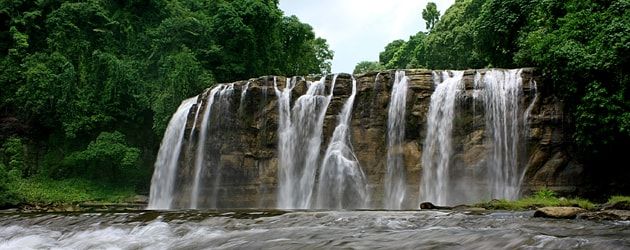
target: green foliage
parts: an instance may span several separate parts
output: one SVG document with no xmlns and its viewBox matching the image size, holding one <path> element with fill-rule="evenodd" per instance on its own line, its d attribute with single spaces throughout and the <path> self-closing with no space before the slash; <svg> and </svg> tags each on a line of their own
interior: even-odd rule
<svg viewBox="0 0 630 250">
<path fill-rule="evenodd" d="M 575 138 L 577 143 L 597 150 L 603 146 L 615 142 L 616 138 L 620 133 L 624 134 L 623 122 L 624 116 L 619 114 L 624 114 L 624 97 L 621 92 L 611 96 L 606 88 L 596 81 L 588 85 L 585 94 L 577 107 L 576 128 Z M 625 111 L 626 117 L 629 112 Z M 630 134 L 625 130 L 626 135 Z"/>
<path fill-rule="evenodd" d="M 282 46 L 282 50 L 279 54 L 280 61 L 291 62 L 280 67 L 280 72 L 286 72 L 287 75 L 305 75 L 313 73 L 329 73 L 331 70 L 331 63 L 334 53 L 328 47 L 325 39 L 320 38 L 316 38 L 310 25 L 300 22 L 296 16 L 283 17 L 281 24 L 282 35 L 280 35 L 280 41 Z M 279 55 L 270 55 L 274 57 Z"/>
<path fill-rule="evenodd" d="M 377 71 L 386 69 L 385 68 L 385 67 L 378 62 L 370 61 L 363 61 L 358 63 L 355 67 L 353 74 L 360 74 Z"/>
<path fill-rule="evenodd" d="M 487 202 L 475 204 L 476 207 L 482 207 L 487 209 L 502 210 L 527 210 L 539 208 L 544 207 L 556 207 L 563 206 L 578 207 L 583 208 L 588 210 L 592 210 L 596 209 L 596 205 L 586 199 L 578 198 L 571 198 L 571 199 L 552 197 L 544 197 L 530 196 L 517 200 L 513 201 L 503 200 L 494 200 Z"/>
<path fill-rule="evenodd" d="M 534 0 L 527 1 L 511 0 L 457 0 L 445 13 L 425 38 L 412 37 L 407 41 L 397 40 L 389 44 L 380 55 L 380 62 L 388 68 L 423 67 L 434 69 L 459 69 L 493 67 L 507 68 L 536 67 L 542 74 L 544 92 L 559 96 L 563 100 L 567 125 L 564 130 L 573 134 L 574 145 L 587 165 L 589 174 L 596 184 L 603 186 L 612 183 L 623 188 L 617 192 L 630 190 L 627 180 L 629 172 L 615 162 L 623 162 L 623 151 L 630 147 L 630 104 L 628 100 L 630 80 L 630 12 L 630 1 L 584 1 L 580 0 L 560 1 Z M 606 176 L 614 176 L 613 180 L 607 179 Z"/>
<path fill-rule="evenodd" d="M 108 132 L 103 132 L 97 137 L 95 141 L 91 142 L 85 150 L 72 153 L 63 160 L 63 167 L 62 172 L 68 171 L 67 176 L 79 176 L 94 180 L 110 182 L 119 182 L 124 179 L 127 182 L 134 179 L 138 172 L 138 164 L 140 152 L 139 149 L 126 145 L 126 140 L 124 135 L 117 131 L 112 133 Z"/>
<path fill-rule="evenodd" d="M 3 157 L 7 167 L 2 171 L 7 171 L 7 174 L 10 173 L 13 175 L 21 176 L 27 172 L 27 168 L 25 160 L 25 152 L 26 148 L 21 139 L 16 137 L 11 137 L 5 141 L 2 147 L 0 152 Z"/>
<path fill-rule="evenodd" d="M 91 201 L 108 202 L 120 202 L 129 197 L 134 196 L 134 192 L 133 187 L 125 186 L 118 186 L 110 185 L 78 178 L 72 178 L 61 180 L 54 180 L 43 178 L 35 178 L 31 179 L 25 179 L 18 182 L 14 182 L 9 185 L 13 193 L 17 197 L 21 197 L 20 200 L 28 204 L 74 203 Z"/>
<path fill-rule="evenodd" d="M 317 62 L 318 69 L 321 74 L 326 74 L 331 73 L 332 62 L 334 55 L 334 51 L 329 48 L 326 40 L 319 37 L 309 43 L 312 45 L 312 50 L 314 51 L 316 60 L 310 62 Z M 314 68 L 309 70 L 309 72 L 315 72 Z M 312 58 L 307 58 L 307 60 L 312 60 Z M 305 75 L 307 74 L 302 74 Z"/>
<path fill-rule="evenodd" d="M 7 184 L 9 181 L 8 173 L 6 168 L 4 164 L 0 163 L 0 189 L 5 189 Z"/>
<path fill-rule="evenodd" d="M 13 181 L 10 177 L 8 173 L 4 164 L 0 163 L 0 208 L 18 205 L 19 201 L 18 196 L 10 187 L 10 186 Z"/>
<path fill-rule="evenodd" d="M 384 51 L 379 54 L 379 60 L 380 64 L 385 65 L 389 63 L 394 57 L 395 54 L 400 48 L 406 44 L 406 41 L 402 40 L 395 40 L 386 45 L 386 46 Z"/>
<path fill-rule="evenodd" d="M 19 125 L 2 131 L 0 145 L 5 145 L 5 139 L 18 134 L 34 148 L 19 155 L 5 155 L 0 157 L 8 172 L 20 177 L 81 178 L 105 182 L 117 181 L 130 186 L 148 182 L 159 141 L 170 117 L 182 100 L 195 95 L 218 82 L 228 82 L 263 75 L 305 75 L 330 71 L 330 61 L 333 55 L 325 40 L 315 36 L 311 27 L 294 17 L 284 17 L 277 1 L 257 0 L 218 1 L 212 0 L 191 1 L 187 0 L 164 1 L 160 0 L 118 1 L 96 0 L 76 1 L 0 1 L 0 115 L 0 120 L 16 120 Z M 145 190 L 149 187 L 136 187 Z"/>
<path fill-rule="evenodd" d="M 617 186 L 620 190 L 605 190 L 609 192 L 628 192 L 630 186 L 626 183 L 630 173 L 617 162 L 623 162 L 624 152 L 630 145 L 630 132 L 628 128 L 628 117 L 630 117 L 630 103 L 627 98 L 630 84 L 630 72 L 627 65 L 630 61 L 630 1 L 617 1 L 607 2 L 574 0 L 557 3 L 542 1 L 534 8 L 527 34 L 523 38 L 515 57 L 518 64 L 529 64 L 539 67 L 556 93 L 564 99 L 567 111 L 574 122 L 571 128 L 576 145 L 586 163 L 590 164 L 589 175 L 600 187 Z"/>
<path fill-rule="evenodd" d="M 412 68 L 422 67 L 421 63 L 423 56 L 423 48 L 419 45 L 422 45 L 426 37 L 425 33 L 420 32 L 415 35 L 411 36 L 410 35 L 410 39 L 399 47 L 390 60 L 385 64 L 385 68 L 393 69 Z"/>
<path fill-rule="evenodd" d="M 478 54 L 474 49 L 474 34 L 475 21 L 481 10 L 484 0 L 462 0 L 458 1 L 446 11 L 441 19 L 435 26 L 423 43 L 424 58 L 420 60 L 420 64 L 433 69 L 454 69 L 477 68 L 485 66 L 481 61 Z"/>
<path fill-rule="evenodd" d="M 435 3 L 433 2 L 428 2 L 425 8 L 422 12 L 422 18 L 425 20 L 426 24 L 426 29 L 428 30 L 432 30 L 435 25 L 438 21 L 440 17 L 440 14 Z"/>
<path fill-rule="evenodd" d="M 533 6 L 535 1 L 507 0 L 487 0 L 483 5 L 479 14 L 474 24 L 474 50 L 478 52 L 479 58 L 486 64 L 496 65 L 500 67 L 515 67 L 514 60 L 514 54 L 518 51 L 519 45 L 519 38 L 527 33 L 524 28 L 528 23 L 528 18 L 531 14 Z"/>
<path fill-rule="evenodd" d="M 160 65 L 159 72 L 161 80 L 162 91 L 156 91 L 152 108 L 155 113 L 153 127 L 158 134 L 161 134 L 166 128 L 168 121 L 174 110 L 176 110 L 182 100 L 190 96 L 200 93 L 203 87 L 214 81 L 211 74 L 203 68 L 200 62 L 198 62 L 193 52 L 185 47 L 180 52 L 166 56 L 159 62 Z"/>
<path fill-rule="evenodd" d="M 557 198 L 557 194 L 553 191 L 549 189 L 545 188 L 542 189 L 537 191 L 532 195 L 532 198 L 541 199 L 552 199 Z"/>
<path fill-rule="evenodd" d="M 620 202 L 630 203 L 630 196 L 625 196 L 615 195 L 617 196 L 612 196 L 608 199 L 607 203 L 609 204 L 622 203 Z"/>
</svg>

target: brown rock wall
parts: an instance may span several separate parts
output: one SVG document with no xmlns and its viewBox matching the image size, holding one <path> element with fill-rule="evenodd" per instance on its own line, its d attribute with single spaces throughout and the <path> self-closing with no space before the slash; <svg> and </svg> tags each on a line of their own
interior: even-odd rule
<svg viewBox="0 0 630 250">
<path fill-rule="evenodd" d="M 248 81 L 234 82 L 234 91 L 227 109 L 213 117 L 217 121 L 212 138 L 207 141 L 207 167 L 216 166 L 220 171 L 208 170 L 203 180 L 205 194 L 217 195 L 217 204 L 211 204 L 210 198 L 203 204 L 207 206 L 228 207 L 275 207 L 278 161 L 276 145 L 278 134 L 278 110 L 274 86 L 274 76 L 249 79 L 250 84 L 244 100 L 240 100 L 242 89 Z M 582 166 L 573 160 L 565 147 L 561 103 L 551 95 L 541 92 L 532 109 L 529 121 L 530 129 L 525 134 L 526 151 L 522 164 L 528 167 L 525 179 L 525 191 L 545 187 L 562 191 L 574 191 L 581 182 Z M 370 185 L 372 207 L 381 207 L 381 202 L 386 165 L 386 153 L 387 115 L 390 93 L 394 78 L 394 70 L 355 76 L 357 83 L 357 92 L 352 115 L 352 133 L 353 147 Z M 403 149 L 408 187 L 407 207 L 412 207 L 419 202 L 417 198 L 422 172 L 421 155 L 425 135 L 427 114 L 433 89 L 432 71 L 420 69 L 405 70 L 410 80 L 407 100 L 406 141 Z M 453 134 L 454 138 L 456 174 L 463 176 L 481 174 L 486 150 L 483 110 L 473 104 L 472 93 L 475 70 L 466 70 L 464 78 L 466 88 L 456 109 L 457 115 Z M 176 204 L 186 204 L 191 184 L 193 161 L 196 138 L 199 134 L 200 119 L 192 126 L 197 108 L 206 109 L 205 102 L 193 106 L 190 111 L 178 179 L 178 190 L 182 194 Z M 334 96 L 327 111 L 324 125 L 321 151 L 323 155 L 336 124 L 337 117 L 352 88 L 350 75 L 339 75 L 334 90 Z M 523 113 L 534 98 L 534 93 L 528 82 L 538 80 L 534 69 L 523 69 Z M 292 92 L 293 101 L 307 91 L 305 80 L 300 80 Z M 286 83 L 287 77 L 276 77 L 276 83 L 281 90 Z M 484 185 L 471 179 L 465 185 Z M 198 100 L 207 99 L 208 89 Z M 327 86 L 331 85 L 332 76 L 327 76 Z M 309 76 L 308 80 L 318 80 Z"/>
</svg>

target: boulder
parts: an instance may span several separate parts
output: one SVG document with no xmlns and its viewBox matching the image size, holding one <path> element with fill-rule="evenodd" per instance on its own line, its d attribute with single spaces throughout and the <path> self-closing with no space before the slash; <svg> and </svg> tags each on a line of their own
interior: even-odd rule
<svg viewBox="0 0 630 250">
<path fill-rule="evenodd" d="M 149 197 L 144 195 L 135 195 L 132 202 L 135 203 L 141 203 L 145 204 L 148 203 L 149 199 Z"/>
<path fill-rule="evenodd" d="M 437 206 L 433 204 L 430 202 L 421 202 L 419 206 L 420 209 L 444 209 L 448 210 L 452 209 L 452 207 L 444 206 Z"/>
<path fill-rule="evenodd" d="M 535 214 L 534 212 L 534 217 L 554 218 L 561 219 L 572 219 L 576 218 L 577 215 L 581 213 L 586 212 L 586 210 L 578 207 L 544 207 L 536 210 Z"/>
</svg>

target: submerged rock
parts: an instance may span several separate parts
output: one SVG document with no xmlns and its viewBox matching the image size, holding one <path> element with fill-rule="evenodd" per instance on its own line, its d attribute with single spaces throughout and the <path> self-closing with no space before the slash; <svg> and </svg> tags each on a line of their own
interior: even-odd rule
<svg viewBox="0 0 630 250">
<path fill-rule="evenodd" d="M 577 218 L 581 219 L 596 220 L 630 220 L 630 211 L 628 210 L 601 210 L 603 211 L 590 212 L 582 213 L 577 216 Z"/>
<path fill-rule="evenodd" d="M 577 215 L 581 213 L 586 212 L 586 210 L 578 207 L 545 207 L 535 210 L 534 217 L 554 218 L 561 219 L 572 219 L 576 218 Z"/>
<path fill-rule="evenodd" d="M 604 204 L 603 209 L 606 210 L 630 210 L 630 201 L 626 201 L 625 200 L 616 202 L 610 203 L 608 203 Z"/>
<path fill-rule="evenodd" d="M 451 210 L 452 208 L 453 207 L 443 206 L 439 206 L 435 205 L 430 202 L 421 202 L 419 206 L 420 209 L 440 209 Z"/>
</svg>

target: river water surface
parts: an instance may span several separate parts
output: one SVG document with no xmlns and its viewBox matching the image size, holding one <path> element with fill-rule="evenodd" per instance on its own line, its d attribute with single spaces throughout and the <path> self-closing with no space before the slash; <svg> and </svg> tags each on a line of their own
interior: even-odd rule
<svg viewBox="0 0 630 250">
<path fill-rule="evenodd" d="M 533 212 L 491 212 L 480 214 L 444 211 L 278 211 L 270 210 L 262 211 L 200 211 L 108 213 L 45 213 L 37 214 L 15 213 L 0 213 L 0 249 L 541 249 L 630 249 L 630 221 L 620 221 L 556 220 L 552 219 L 532 218 Z"/>
</svg>

